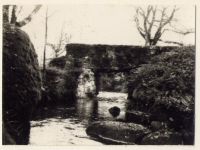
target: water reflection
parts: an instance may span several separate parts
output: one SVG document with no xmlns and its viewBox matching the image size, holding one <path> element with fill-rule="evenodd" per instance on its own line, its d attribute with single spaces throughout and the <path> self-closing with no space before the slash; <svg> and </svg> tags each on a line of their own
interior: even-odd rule
<svg viewBox="0 0 200 150">
<path fill-rule="evenodd" d="M 101 143 L 93 140 L 88 137 L 85 131 L 88 125 L 94 121 L 109 120 L 113 120 L 113 118 L 109 113 L 108 109 L 114 106 L 116 106 L 120 108 L 122 112 L 120 114 L 122 115 L 126 108 L 126 99 L 127 95 L 124 93 L 100 92 L 98 97 L 89 99 L 78 99 L 74 106 L 66 107 L 58 107 L 46 108 L 40 111 L 34 121 L 31 122 L 32 125 L 30 139 L 30 144 L 35 145 L 98 145 L 103 143 Z"/>
<path fill-rule="evenodd" d="M 78 118 L 82 120 L 87 121 L 87 123 L 90 123 L 94 121 L 94 120 L 98 120 L 98 99 L 96 98 L 86 98 L 88 99 L 84 98 L 86 99 L 80 98 L 82 99 L 78 99 L 76 105 L 76 111 Z"/>
</svg>

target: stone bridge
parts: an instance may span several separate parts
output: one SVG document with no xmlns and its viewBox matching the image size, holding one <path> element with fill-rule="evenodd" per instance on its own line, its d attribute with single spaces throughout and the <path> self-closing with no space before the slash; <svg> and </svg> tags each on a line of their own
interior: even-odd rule
<svg viewBox="0 0 200 150">
<path fill-rule="evenodd" d="M 134 70 L 142 64 L 147 63 L 152 55 L 156 55 L 164 51 L 168 51 L 173 48 L 169 46 L 167 47 L 153 47 L 155 48 L 137 46 L 117 45 L 97 45 L 75 44 L 67 44 L 66 47 L 67 54 L 66 55 L 66 60 L 65 69 L 68 70 L 68 73 L 75 77 L 75 81 L 77 81 L 77 96 L 82 97 L 89 96 L 86 94 L 97 95 L 100 87 L 100 79 L 103 74 L 113 72 L 122 72 L 126 76 L 128 76 L 131 70 Z M 55 58 L 54 62 L 57 60 Z"/>
</svg>

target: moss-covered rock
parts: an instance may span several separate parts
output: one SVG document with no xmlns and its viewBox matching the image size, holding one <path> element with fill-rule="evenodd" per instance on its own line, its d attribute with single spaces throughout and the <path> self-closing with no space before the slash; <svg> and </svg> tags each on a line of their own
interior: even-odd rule
<svg viewBox="0 0 200 150">
<path fill-rule="evenodd" d="M 110 144 L 135 144 L 139 143 L 142 138 L 147 134 L 150 133 L 150 130 L 143 126 L 138 124 L 121 122 L 109 121 L 103 121 L 101 122 L 96 122 L 91 125 L 87 128 L 86 133 L 92 137 L 102 141 L 105 143 Z"/>
<path fill-rule="evenodd" d="M 40 92 L 41 88 L 41 81 L 38 64 L 37 57 L 35 50 L 27 34 L 21 30 L 17 28 L 9 26 L 10 25 L 5 25 L 3 29 L 3 117 L 4 127 L 6 131 L 17 144 L 28 144 L 29 139 L 30 127 L 30 121 L 32 112 L 38 101 L 40 100 L 41 96 Z M 11 144 L 6 142 L 2 144 Z"/>
</svg>

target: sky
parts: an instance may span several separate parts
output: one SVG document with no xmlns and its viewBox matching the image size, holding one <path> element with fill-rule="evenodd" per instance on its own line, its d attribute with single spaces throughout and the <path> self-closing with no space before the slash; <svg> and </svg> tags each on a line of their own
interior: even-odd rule
<svg viewBox="0 0 200 150">
<path fill-rule="evenodd" d="M 130 45 L 144 45 L 144 40 L 138 32 L 134 21 L 135 9 L 138 6 L 123 4 L 125 5 L 113 4 L 70 4 L 66 5 L 53 5 L 43 6 L 39 12 L 34 16 L 32 21 L 21 29 L 26 31 L 34 45 L 40 64 L 42 63 L 44 45 L 45 25 L 45 14 L 47 6 L 49 15 L 48 22 L 48 43 L 52 43 L 56 44 L 60 35 L 62 27 L 64 32 L 71 36 L 70 43 L 100 44 Z M 179 29 L 188 29 L 195 28 L 195 7 L 187 5 L 180 5 L 176 7 L 180 9 L 175 13 L 175 17 L 179 20 L 175 23 Z M 170 32 L 166 32 L 161 39 L 182 42 L 185 44 L 194 44 L 195 37 L 194 34 L 189 34 L 186 36 L 184 36 Z M 21 13 L 18 17 L 19 20 L 31 12 L 34 7 L 33 5 L 26 5 Z M 48 46 L 47 53 L 47 58 L 50 58 L 54 56 L 53 52 Z"/>
</svg>

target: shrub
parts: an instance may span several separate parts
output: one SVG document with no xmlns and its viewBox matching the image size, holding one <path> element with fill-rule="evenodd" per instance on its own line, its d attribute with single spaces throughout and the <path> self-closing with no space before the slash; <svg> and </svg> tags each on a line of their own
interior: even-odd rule
<svg viewBox="0 0 200 150">
<path fill-rule="evenodd" d="M 65 67 L 66 61 L 66 56 L 62 56 L 57 58 L 52 59 L 49 63 L 49 67 L 56 67 L 62 69 Z"/>
<path fill-rule="evenodd" d="M 36 53 L 33 45 L 30 40 L 29 36 L 22 30 L 6 24 L 3 28 L 3 63 L 2 67 L 3 72 L 2 76 L 3 80 L 3 89 L 2 93 L 3 97 L 2 103 L 3 109 L 3 125 L 4 123 L 3 132 L 3 144 L 28 144 L 29 140 L 30 128 L 30 121 L 32 117 L 33 110 L 35 110 L 36 104 L 40 101 L 41 95 L 41 80 L 39 72 L 39 67 Z"/>
<path fill-rule="evenodd" d="M 149 64 L 144 64 L 131 74 L 129 84 L 129 91 L 132 90 L 131 95 L 129 93 L 129 97 L 131 97 L 131 103 L 130 108 L 138 109 L 147 111 L 153 113 L 158 113 L 163 112 L 167 114 L 168 116 L 172 116 L 182 122 L 181 119 L 185 119 L 187 115 L 190 121 L 193 120 L 194 112 L 194 108 L 195 74 L 195 69 L 194 71 L 195 63 L 195 51 L 193 46 L 188 47 L 182 47 L 173 49 L 169 52 L 164 52 L 159 55 L 155 56 L 151 59 Z"/>
<path fill-rule="evenodd" d="M 77 77 L 74 72 L 69 70 L 57 68 L 58 67 L 48 67 L 46 70 L 46 76 L 45 87 L 43 93 L 43 104 L 47 106 L 55 106 L 61 104 L 71 104 L 75 99 L 77 83 Z"/>
</svg>

